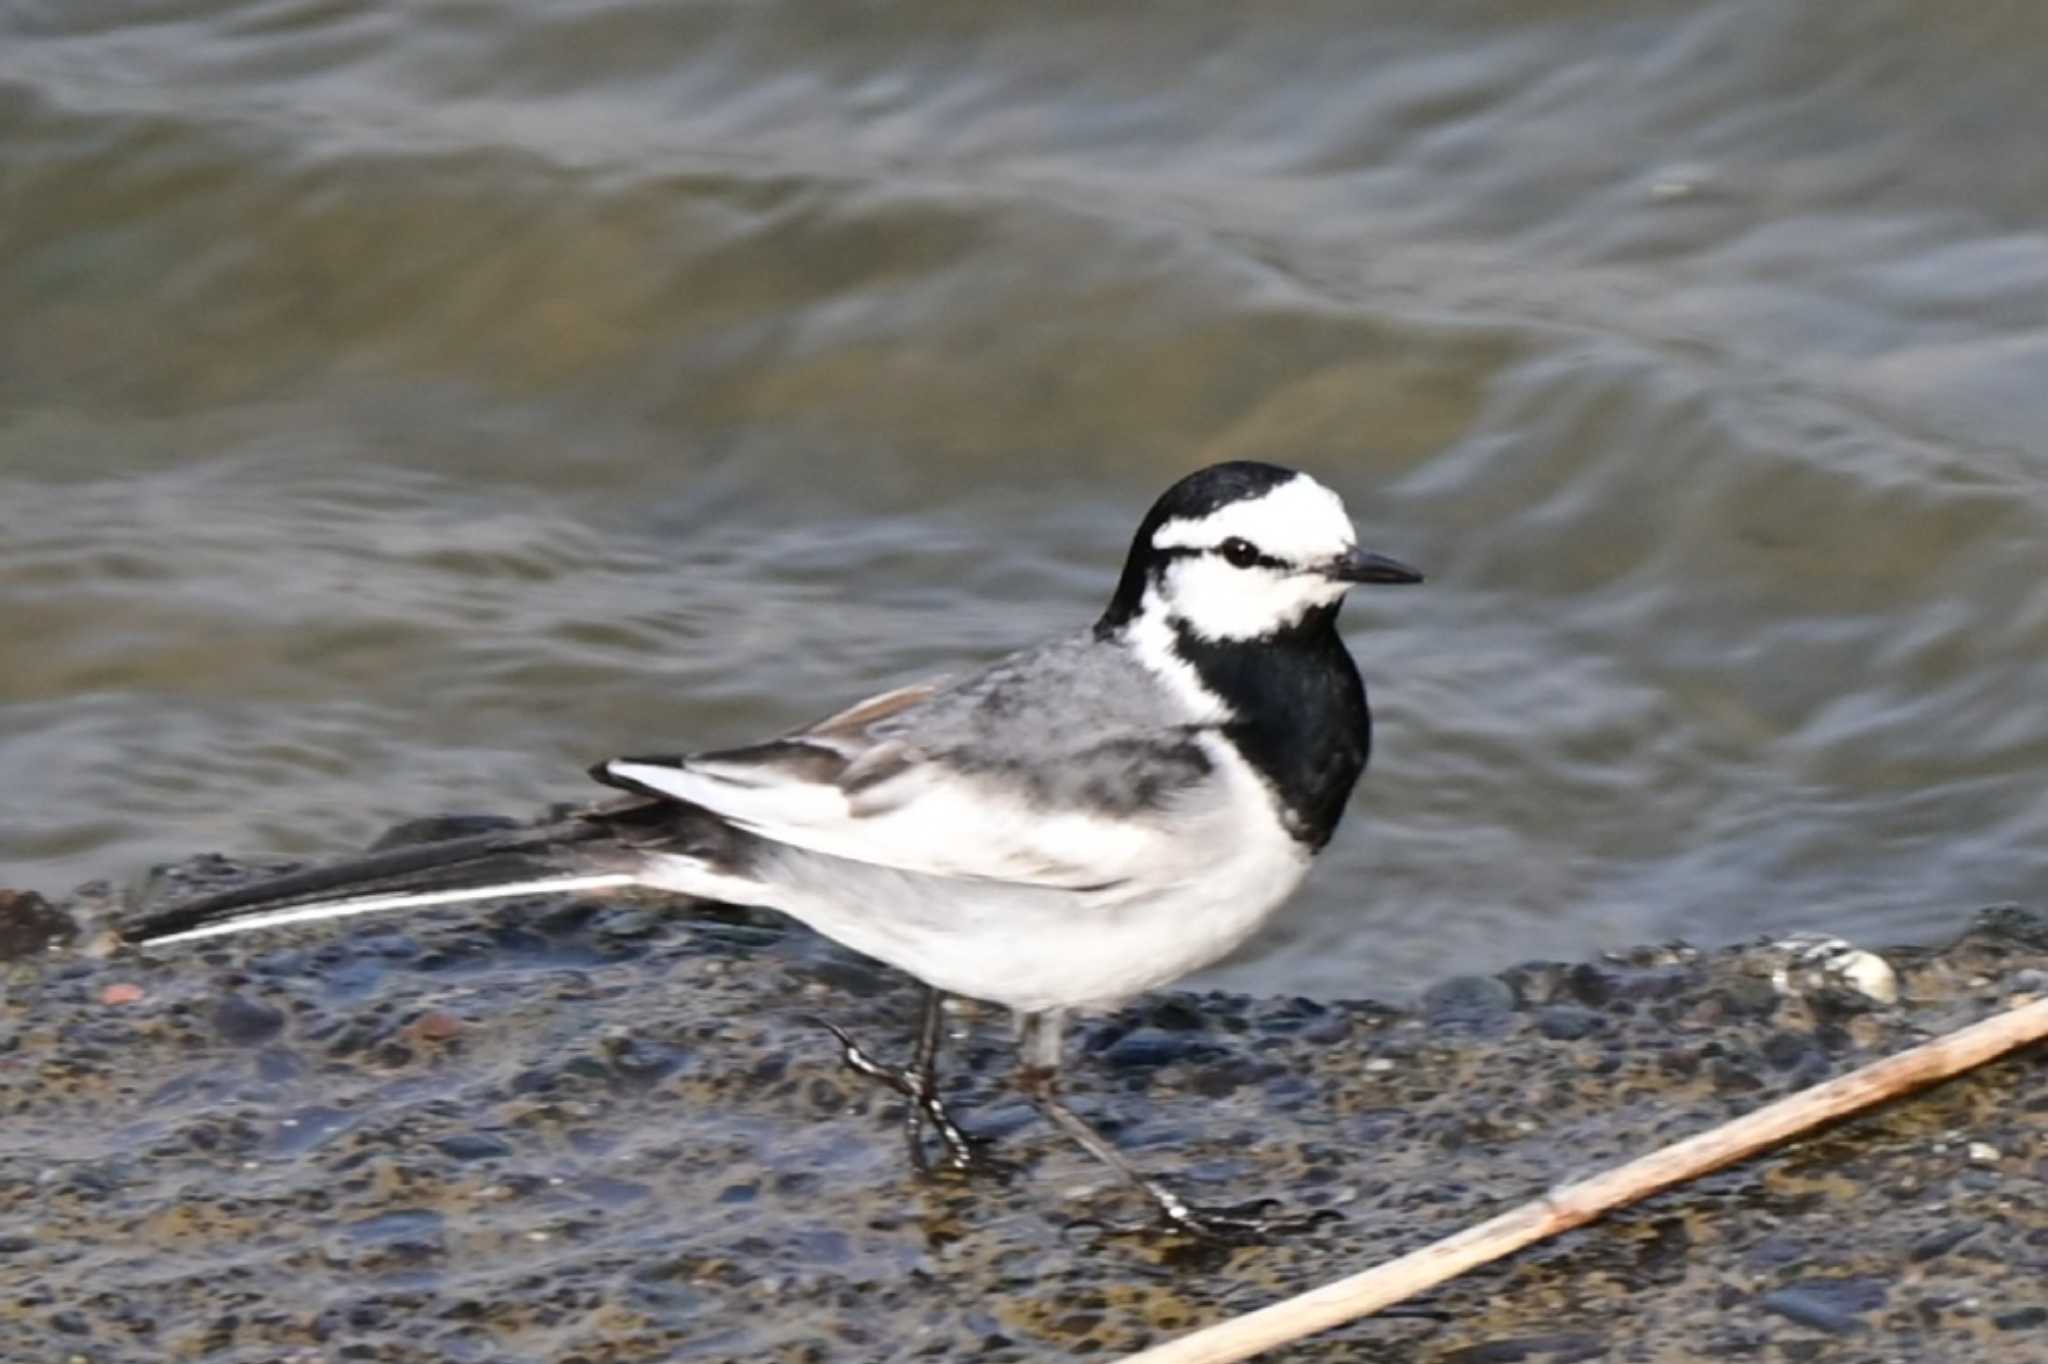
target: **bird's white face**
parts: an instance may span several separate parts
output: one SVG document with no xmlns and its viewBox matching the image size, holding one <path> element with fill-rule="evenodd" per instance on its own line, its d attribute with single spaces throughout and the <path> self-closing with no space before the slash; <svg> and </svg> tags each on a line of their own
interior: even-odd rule
<svg viewBox="0 0 2048 1364">
<path fill-rule="evenodd" d="M 1258 496 L 1231 502 L 1202 517 L 1166 520 L 1152 536 L 1152 548 L 1174 554 L 1154 588 L 1159 604 L 1204 639 L 1245 640 L 1273 634 L 1298 622 L 1309 610 L 1339 601 L 1354 583 L 1334 576 L 1334 570 L 1356 547 L 1355 531 L 1338 495 L 1312 478 L 1300 474 Z"/>
</svg>

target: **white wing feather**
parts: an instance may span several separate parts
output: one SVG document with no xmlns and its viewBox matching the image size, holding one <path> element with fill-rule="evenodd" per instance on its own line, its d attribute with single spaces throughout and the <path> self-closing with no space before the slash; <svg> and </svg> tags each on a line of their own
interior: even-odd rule
<svg viewBox="0 0 2048 1364">
<path fill-rule="evenodd" d="M 929 755 L 916 745 L 949 717 L 932 715 L 932 704 L 972 703 L 973 693 L 925 686 L 883 693 L 777 742 L 747 750 L 659 759 L 617 759 L 603 765 L 605 774 L 624 783 L 701 806 L 762 837 L 804 849 L 909 872 L 1067 889 L 1098 887 L 1135 878 L 1171 878 L 1188 855 L 1190 834 L 1224 815 L 1231 783 L 1216 738 L 1179 729 L 1153 734 L 1115 727 L 1065 742 L 1033 734 L 1031 746 L 1000 734 L 1000 722 L 980 718 L 989 751 L 964 764 Z M 1034 794 L 1013 767 L 1020 757 L 1047 771 L 1068 771 L 1094 757 L 1108 772 L 1156 743 L 1161 757 L 1148 773 L 1162 789 L 1158 800 L 1111 812 L 1085 799 Z"/>
<path fill-rule="evenodd" d="M 1186 854 L 1160 823 L 1106 818 L 1083 811 L 1037 809 L 993 783 L 918 762 L 879 786 L 851 795 L 839 786 L 725 764 L 658 765 L 618 759 L 605 768 L 619 779 L 705 807 L 757 835 L 813 851 L 917 873 L 1076 889 L 1156 874 L 1163 861 Z"/>
</svg>

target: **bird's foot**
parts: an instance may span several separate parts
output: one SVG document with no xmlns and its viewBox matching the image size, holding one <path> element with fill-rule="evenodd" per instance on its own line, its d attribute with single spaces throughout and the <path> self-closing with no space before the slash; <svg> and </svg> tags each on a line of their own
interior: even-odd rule
<svg viewBox="0 0 2048 1364">
<path fill-rule="evenodd" d="M 1152 1217 L 1129 1222 L 1091 1216 L 1075 1220 L 1069 1228 L 1091 1228 L 1115 1236 L 1180 1238 L 1217 1249 L 1263 1244 L 1315 1231 L 1327 1223 L 1343 1220 L 1341 1214 L 1329 1208 L 1300 1214 L 1282 1211 L 1278 1200 L 1267 1198 L 1229 1205 L 1191 1205 L 1148 1179 L 1142 1187 L 1155 1206 Z"/>
<path fill-rule="evenodd" d="M 1145 1190 L 1153 1199 L 1157 1213 L 1149 1228 L 1214 1244 L 1232 1246 L 1258 1244 L 1312 1232 L 1328 1222 L 1343 1220 L 1340 1213 L 1328 1208 L 1299 1213 L 1285 1211 L 1277 1199 L 1265 1198 L 1229 1205 L 1193 1205 L 1148 1180 Z"/>
<path fill-rule="evenodd" d="M 894 1067 L 878 1061 L 861 1048 L 846 1032 L 828 1020 L 818 1019 L 819 1024 L 833 1035 L 840 1047 L 842 1061 L 848 1068 L 904 1097 L 909 1105 L 905 1121 L 906 1142 L 911 1162 L 920 1175 L 946 1173 L 995 1176 L 1008 1173 L 1009 1166 L 986 1153 L 988 1139 L 970 1135 L 960 1127 L 937 1093 L 935 1077 L 929 1067 Z M 935 1166 L 926 1148 L 922 1132 L 927 1123 L 938 1136 L 945 1152 Z"/>
<path fill-rule="evenodd" d="M 943 1127 L 935 1120 L 932 1125 L 940 1132 L 944 1150 L 944 1156 L 935 1164 L 928 1159 L 912 1158 L 921 1174 L 951 1174 L 966 1177 L 1000 1180 L 1009 1178 L 1015 1171 L 1014 1165 L 990 1154 L 991 1139 L 961 1132 L 948 1121 Z"/>
<path fill-rule="evenodd" d="M 1069 1230 L 1091 1228 L 1102 1234 L 1144 1238 L 1173 1237 L 1217 1250 L 1263 1244 L 1314 1231 L 1326 1223 L 1341 1220 L 1341 1215 L 1330 1209 L 1308 1214 L 1278 1213 L 1278 1201 L 1264 1198 L 1237 1205 L 1212 1206 L 1192 1205 L 1174 1198 L 1170 1203 L 1156 1201 L 1153 1217 L 1135 1220 L 1117 1220 L 1100 1217 L 1082 1217 L 1069 1224 Z"/>
</svg>

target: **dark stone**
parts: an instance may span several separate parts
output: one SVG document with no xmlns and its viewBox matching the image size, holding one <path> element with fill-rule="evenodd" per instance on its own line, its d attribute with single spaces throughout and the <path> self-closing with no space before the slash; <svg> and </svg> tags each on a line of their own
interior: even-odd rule
<svg viewBox="0 0 2048 1364">
<path fill-rule="evenodd" d="M 442 1234 L 444 1218 L 440 1213 L 430 1209 L 403 1207 L 382 1212 L 345 1224 L 340 1230 L 353 1240 L 381 1243 L 396 1248 L 428 1247 L 437 1243 Z"/>
<path fill-rule="evenodd" d="M 1567 976 L 1567 983 L 1571 993 L 1583 1003 L 1597 1008 L 1609 1002 L 1617 993 L 1616 983 L 1610 974 L 1594 963 L 1581 963 L 1571 968 Z"/>
<path fill-rule="evenodd" d="M 211 1018 L 213 1027 L 223 1040 L 239 1044 L 252 1044 L 268 1041 L 282 1030 L 285 1018 L 281 1010 L 232 993 L 221 998 L 212 1011 Z"/>
<path fill-rule="evenodd" d="M 1147 1011 L 1147 1019 L 1152 1026 L 1172 1032 L 1198 1031 L 1207 1028 L 1207 1020 L 1201 1012 L 1180 999 L 1166 998 L 1154 1003 Z"/>
<path fill-rule="evenodd" d="M 1717 1093 L 1732 1094 L 1753 1092 L 1763 1087 L 1763 1082 L 1753 1071 L 1724 1061 L 1716 1061 L 1712 1068 L 1712 1078 Z"/>
<path fill-rule="evenodd" d="M 527 1069 L 514 1076 L 511 1082 L 512 1092 L 519 1094 L 543 1093 L 555 1088 L 557 1082 L 554 1074 L 544 1069 L 535 1067 Z"/>
<path fill-rule="evenodd" d="M 1909 1258 L 1915 1262 L 1922 1262 L 1942 1256 L 1976 1234 L 1981 1229 L 1974 1224 L 1958 1223 L 1922 1237 L 1912 1245 L 1909 1251 Z"/>
<path fill-rule="evenodd" d="M 1663 1218 L 1652 1225 L 1653 1236 L 1638 1245 L 1636 1252 L 1636 1266 L 1639 1273 L 1658 1275 L 1682 1272 L 1693 1246 L 1691 1234 L 1682 1218 Z"/>
<path fill-rule="evenodd" d="M 1537 1026 L 1542 1035 L 1553 1040 L 1564 1041 L 1578 1040 L 1605 1026 L 1604 1016 L 1592 1010 L 1570 1005 L 1554 1005 L 1541 1009 L 1536 1018 Z"/>
<path fill-rule="evenodd" d="M 1760 1054 L 1766 1062 L 1776 1069 L 1790 1069 L 1796 1066 L 1813 1052 L 1815 1043 L 1808 1035 L 1780 1030 L 1765 1039 L 1760 1048 Z"/>
<path fill-rule="evenodd" d="M 1994 1327 L 2003 1330 L 2025 1330 L 2048 1325 L 2048 1307 L 2036 1305 L 1993 1316 L 1992 1320 Z"/>
<path fill-rule="evenodd" d="M 1501 1026 L 1515 1006 L 1515 992 L 1504 982 L 1492 976 L 1467 975 L 1448 978 L 1430 987 L 1422 996 L 1421 1011 L 1431 1026 Z"/>
<path fill-rule="evenodd" d="M 464 1161 L 504 1157 L 512 1154 L 512 1147 L 500 1138 L 482 1133 L 466 1133 L 443 1138 L 433 1142 L 436 1149 L 453 1159 Z"/>
<path fill-rule="evenodd" d="M 1329 1010 L 1316 1002 L 1302 997 L 1295 997 L 1260 1008 L 1256 1013 L 1254 1021 L 1259 1031 L 1270 1036 L 1287 1037 L 1302 1034 L 1314 1025 L 1328 1018 Z"/>
<path fill-rule="evenodd" d="M 1151 1027 L 1140 1027 L 1124 1034 L 1102 1050 L 1100 1054 L 1107 1065 L 1118 1068 L 1156 1068 L 1189 1058 L 1192 1053 L 1202 1050 L 1214 1056 L 1216 1049 L 1213 1045 L 1204 1045 L 1185 1033 L 1173 1033 Z"/>
<path fill-rule="evenodd" d="M 1746 1263 L 1757 1269 L 1770 1269 L 1798 1263 L 1807 1258 L 1808 1250 L 1801 1242 L 1786 1237 L 1774 1236 L 1760 1241 L 1749 1249 L 1745 1256 Z"/>
<path fill-rule="evenodd" d="M 1849 1334 L 1864 1328 L 1858 1314 L 1876 1310 L 1884 1306 L 1890 1285 L 1882 1280 L 1863 1278 L 1825 1279 L 1816 1278 L 1793 1282 L 1758 1298 L 1759 1306 L 1803 1325 L 1835 1334 Z"/>
<path fill-rule="evenodd" d="M 1730 1017 L 1768 1017 L 1775 1013 L 1781 1004 L 1781 997 L 1768 979 L 1757 975 L 1732 981 L 1715 993 L 1723 1009 Z"/>
<path fill-rule="evenodd" d="M 1699 1051 L 1683 1050 L 1674 1050 L 1666 1052 L 1658 1058 L 1657 1065 L 1660 1074 L 1676 1078 L 1688 1079 L 1696 1075 L 1704 1062 L 1713 1058 L 1707 1053 L 1713 1044 L 1709 1044 L 1709 1048 L 1703 1048 Z"/>
<path fill-rule="evenodd" d="M 1195 1094 L 1208 1098 L 1222 1098 L 1233 1092 L 1242 1085 L 1254 1083 L 1261 1078 L 1262 1066 L 1247 1058 L 1236 1058 L 1218 1062 L 1204 1067 L 1195 1074 L 1189 1087 Z"/>
<path fill-rule="evenodd" d="M 2037 951 L 2048 951 L 2048 911 L 2014 904 L 2007 904 L 1981 910 L 1973 927 L 1975 931 L 2002 938 Z"/>
<path fill-rule="evenodd" d="M 1702 1347 L 1704 1355 L 1711 1358 L 1747 1358 L 1762 1354 L 1768 1344 L 1768 1337 L 1761 1332 L 1737 1330 L 1723 1330 L 1710 1335 Z"/>
<path fill-rule="evenodd" d="M 77 935 L 77 926 L 70 916 L 56 909 L 35 892 L 0 889 L 0 961 L 17 960 L 43 953 L 51 946 L 69 944 Z"/>
<path fill-rule="evenodd" d="M 641 1038 L 627 1037 L 607 1047 L 608 1057 L 614 1070 L 621 1078 L 643 1084 L 651 1084 L 671 1074 L 683 1061 L 683 1053 L 674 1048 Z"/>
</svg>

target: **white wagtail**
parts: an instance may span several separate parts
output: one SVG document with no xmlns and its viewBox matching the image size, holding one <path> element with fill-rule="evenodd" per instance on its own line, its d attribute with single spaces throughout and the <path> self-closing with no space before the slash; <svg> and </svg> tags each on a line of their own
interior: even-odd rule
<svg viewBox="0 0 2048 1364">
<path fill-rule="evenodd" d="M 1361 679 L 1335 627 L 1340 602 L 1352 585 L 1420 582 L 1412 568 L 1359 547 L 1340 498 L 1306 475 L 1267 464 L 1234 461 L 1202 469 L 1171 486 L 1140 523 L 1109 607 L 1091 629 L 1007 656 L 965 677 L 890 690 L 780 738 L 724 751 L 611 759 L 591 769 L 594 779 L 633 794 L 540 826 L 409 847 L 265 881 L 164 910 L 127 929 L 129 942 L 164 944 L 311 920 L 486 898 L 641 887 L 784 912 L 839 942 L 904 970 L 929 987 L 911 1066 L 877 1065 L 839 1033 L 848 1063 L 906 1095 L 912 1159 L 924 1169 L 921 1123 L 932 1121 L 956 1166 L 974 1164 L 973 1148 L 939 1103 L 933 1071 L 946 993 L 1008 1005 L 1020 1018 L 1021 1087 L 1056 1125 L 1149 1195 L 1172 1223 L 1226 1235 L 1239 1224 L 1195 1208 L 1126 1165 L 1109 1143 L 1061 1103 L 1056 1086 L 1064 1012 L 1116 1003 L 1217 960 L 1246 940 L 1295 888 L 1334 830 L 1368 758 L 1371 722 Z"/>
</svg>

